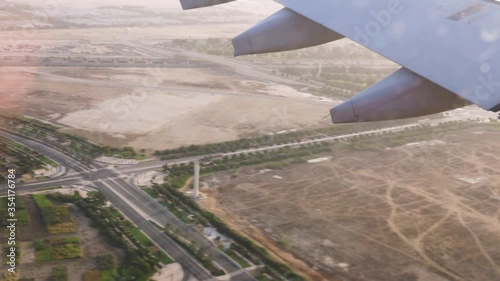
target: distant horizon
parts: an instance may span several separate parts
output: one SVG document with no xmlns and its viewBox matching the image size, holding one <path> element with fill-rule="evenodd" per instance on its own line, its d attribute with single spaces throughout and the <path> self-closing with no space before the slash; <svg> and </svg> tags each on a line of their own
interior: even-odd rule
<svg viewBox="0 0 500 281">
<path fill-rule="evenodd" d="M 96 0 L 92 1 L 78 0 L 74 1 L 68 0 L 6 0 L 7 3 L 25 3 L 33 6 L 48 7 L 53 7 L 56 5 L 60 5 L 66 8 L 87 9 L 111 5 L 114 6 L 138 6 L 147 8 L 164 9 L 181 12 L 182 10 L 179 0 L 145 0 L 140 3 L 130 0 L 102 0 L 100 1 Z M 259 14 L 268 14 L 277 10 L 282 6 L 271 0 L 239 0 L 232 3 L 228 3 L 224 5 L 212 7 L 205 9 L 205 13 L 209 9 L 213 9 L 214 11 L 229 10 L 237 10 Z M 184 11 L 187 12 L 197 12 L 195 11 Z"/>
</svg>

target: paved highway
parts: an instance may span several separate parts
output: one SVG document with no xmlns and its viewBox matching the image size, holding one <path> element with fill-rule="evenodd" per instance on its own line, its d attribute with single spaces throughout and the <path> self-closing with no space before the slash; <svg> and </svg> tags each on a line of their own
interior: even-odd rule
<svg viewBox="0 0 500 281">
<path fill-rule="evenodd" d="M 161 248 L 182 265 L 199 280 L 212 280 L 213 278 L 206 269 L 201 266 L 193 257 L 175 243 L 171 238 L 164 234 L 151 224 L 148 220 L 154 221 L 160 225 L 164 225 L 168 223 L 178 229 L 184 238 L 193 241 L 197 245 L 203 248 L 206 253 L 211 256 L 213 261 L 221 267 L 226 273 L 230 274 L 241 271 L 241 267 L 221 251 L 205 237 L 190 226 L 186 225 L 141 189 L 125 181 L 126 176 L 110 168 L 105 167 L 97 163 L 93 163 L 90 168 L 85 166 L 69 156 L 43 144 L 5 132 L 0 131 L 0 135 L 16 141 L 54 160 L 63 165 L 70 171 L 76 171 L 80 177 L 70 175 L 63 179 L 47 180 L 41 183 L 23 184 L 20 190 L 30 190 L 64 184 L 79 184 L 82 180 L 91 182 L 97 189 L 103 192 L 111 203 L 115 206 L 157 244 Z M 242 273 L 232 276 L 230 280 L 238 281 L 255 280 L 247 271 Z"/>
<path fill-rule="evenodd" d="M 209 280 L 213 278 L 198 262 L 181 248 L 169 237 L 158 230 L 148 220 L 153 221 L 160 225 L 169 224 L 177 229 L 181 235 L 203 249 L 212 259 L 218 265 L 227 273 L 231 280 L 237 281 L 256 280 L 246 271 L 242 271 L 241 267 L 216 247 L 213 243 L 191 226 L 186 225 L 155 200 L 133 183 L 132 179 L 134 175 L 144 172 L 157 170 L 166 164 L 173 164 L 186 163 L 208 157 L 221 156 L 228 156 L 259 151 L 274 150 L 288 147 L 292 148 L 315 143 L 336 141 L 362 135 L 387 132 L 396 132 L 421 125 L 425 123 L 415 123 L 406 125 L 348 134 L 332 137 L 328 136 L 318 139 L 251 149 L 221 154 L 208 154 L 162 161 L 152 161 L 131 165 L 124 165 L 116 168 L 95 162 L 88 167 L 67 155 L 59 151 L 38 142 L 20 137 L 0 130 L 0 135 L 16 141 L 52 159 L 65 167 L 67 171 L 58 178 L 23 184 L 20 190 L 29 191 L 53 186 L 70 185 L 92 185 L 97 189 L 103 192 L 111 202 L 160 247 L 181 264 L 199 280 Z M 429 120 L 428 124 L 434 124 L 440 120 Z"/>
<path fill-rule="evenodd" d="M 212 157 L 221 156 L 229 156 L 253 152 L 258 152 L 274 150 L 288 147 L 292 148 L 304 145 L 325 142 L 329 142 L 348 139 L 357 136 L 387 132 L 394 132 L 401 131 L 407 128 L 417 127 L 422 124 L 430 124 L 431 122 L 425 123 L 418 123 L 367 131 L 336 136 L 328 136 L 312 140 L 306 140 L 299 142 L 249 149 L 241 150 L 234 152 L 219 154 L 221 153 L 200 155 L 169 160 L 159 161 L 149 161 L 131 165 L 120 165 L 114 170 L 101 164 L 99 168 L 95 168 L 90 171 L 80 172 L 80 174 L 71 173 L 67 173 L 63 176 L 55 179 L 48 179 L 31 183 L 27 183 L 23 185 L 23 189 L 28 190 L 33 190 L 49 186 L 72 185 L 76 185 L 81 184 L 83 180 L 90 181 L 102 178 L 117 178 L 126 179 L 134 175 L 150 171 L 160 170 L 165 165 L 181 164 Z M 434 124 L 439 121 L 433 121 Z M 16 139 L 23 139 L 18 137 Z M 2 135 L 1 130 L 0 135 Z"/>
</svg>

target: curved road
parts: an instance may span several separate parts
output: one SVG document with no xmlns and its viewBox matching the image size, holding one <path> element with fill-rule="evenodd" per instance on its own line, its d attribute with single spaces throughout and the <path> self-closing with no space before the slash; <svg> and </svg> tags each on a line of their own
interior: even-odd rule
<svg viewBox="0 0 500 281">
<path fill-rule="evenodd" d="M 189 272 L 200 281 L 213 279 L 209 272 L 182 248 L 175 243 L 172 239 L 160 231 L 152 224 L 148 220 L 154 221 L 160 225 L 170 224 L 177 228 L 186 239 L 193 241 L 205 251 L 227 274 L 238 273 L 229 280 L 237 281 L 256 280 L 245 271 L 241 273 L 241 267 L 221 251 L 212 243 L 196 230 L 182 222 L 154 199 L 138 187 L 131 184 L 124 180 L 127 176 L 111 168 L 107 168 L 95 162 L 90 169 L 69 156 L 59 151 L 38 142 L 17 136 L 0 130 L 0 136 L 6 137 L 16 141 L 35 151 L 52 159 L 66 167 L 68 174 L 65 178 L 50 180 L 40 183 L 22 185 L 21 191 L 53 186 L 63 184 L 77 184 L 82 181 L 91 182 L 94 187 L 105 194 L 108 200 L 146 234 L 155 243 Z M 75 171 L 79 176 L 73 176 Z"/>
<path fill-rule="evenodd" d="M 160 231 L 152 224 L 148 220 L 154 221 L 160 225 L 164 225 L 168 223 L 178 229 L 180 234 L 200 247 L 227 273 L 231 280 L 238 281 L 255 280 L 250 274 L 217 248 L 214 244 L 192 227 L 185 224 L 131 181 L 131 175 L 159 169 L 166 164 L 174 164 L 185 163 L 209 157 L 221 157 L 260 151 L 281 149 L 287 147 L 293 148 L 303 145 L 347 139 L 357 136 L 387 132 L 395 132 L 422 125 L 424 122 L 336 136 L 328 136 L 318 139 L 244 150 L 222 154 L 209 154 L 162 161 L 155 161 L 143 162 L 138 164 L 121 166 L 117 169 L 95 162 L 89 168 L 71 157 L 41 143 L 8 133 L 0 130 L 0 135 L 16 141 L 35 151 L 48 157 L 63 165 L 66 169 L 66 173 L 58 178 L 22 184 L 21 191 L 29 191 L 53 186 L 68 185 L 91 185 L 105 194 L 111 203 L 115 206 L 157 244 L 161 248 L 182 265 L 199 280 L 213 280 L 212 276 L 192 257 L 180 247 L 169 237 Z M 438 121 L 429 120 L 429 125 Z M 0 187 L 0 194 L 5 187 Z"/>
</svg>

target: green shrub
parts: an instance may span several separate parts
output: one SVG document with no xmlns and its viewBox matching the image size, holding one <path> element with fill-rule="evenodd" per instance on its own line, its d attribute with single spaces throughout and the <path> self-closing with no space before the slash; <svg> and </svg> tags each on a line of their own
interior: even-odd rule
<svg viewBox="0 0 500 281">
<path fill-rule="evenodd" d="M 108 255 L 104 255 L 98 256 L 96 258 L 97 265 L 100 270 L 103 270 L 112 269 L 115 267 L 113 255 L 109 254 Z"/>
<path fill-rule="evenodd" d="M 52 268 L 48 281 L 67 281 L 68 279 L 67 267 L 63 266 L 57 266 Z"/>
</svg>

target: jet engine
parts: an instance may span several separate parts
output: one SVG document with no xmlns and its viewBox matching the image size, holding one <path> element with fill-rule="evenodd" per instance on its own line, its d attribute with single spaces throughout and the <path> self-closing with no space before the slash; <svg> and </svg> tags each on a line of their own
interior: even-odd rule
<svg viewBox="0 0 500 281">
<path fill-rule="evenodd" d="M 333 123 L 343 123 L 362 122 L 379 121 L 399 119 L 415 117 L 438 113 L 469 105 L 470 103 L 448 90 L 428 80 L 405 68 L 402 68 L 386 78 L 353 98 L 331 109 L 331 116 Z"/>
<path fill-rule="evenodd" d="M 319 45 L 343 38 L 345 37 L 303 16 L 287 8 L 284 8 L 233 39 L 232 41 L 236 56 L 248 54 L 256 54 L 273 52 L 286 51 L 309 47 Z"/>
<path fill-rule="evenodd" d="M 344 123 L 378 121 L 399 119 L 415 117 L 438 113 L 469 105 L 471 103 L 454 93 L 406 68 L 401 69 L 349 100 L 333 108 L 330 112 L 333 123 Z M 294 50 L 323 44 L 344 38 L 344 36 L 326 27 L 321 24 L 306 17 L 288 8 L 283 8 L 248 30 L 239 35 L 232 40 L 235 56 L 250 54 L 256 54 Z M 236 0 L 180 0 L 184 9 L 190 9 L 220 4 Z M 498 110 L 500 106 L 498 106 L 490 110 Z"/>
</svg>

